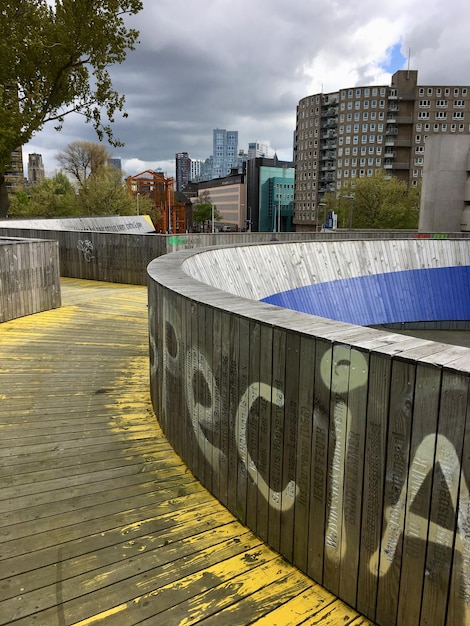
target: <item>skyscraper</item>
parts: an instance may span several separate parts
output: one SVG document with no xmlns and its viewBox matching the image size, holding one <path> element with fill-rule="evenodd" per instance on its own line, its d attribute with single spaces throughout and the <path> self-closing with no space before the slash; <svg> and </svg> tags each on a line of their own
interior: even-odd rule
<svg viewBox="0 0 470 626">
<path fill-rule="evenodd" d="M 232 168 L 238 167 L 238 131 L 228 131 L 224 129 L 213 129 L 213 161 L 212 178 L 217 178 L 229 175 Z"/>
<path fill-rule="evenodd" d="M 191 159 L 187 152 L 181 152 L 175 154 L 176 164 L 176 191 L 181 192 L 188 184 L 191 179 Z"/>
</svg>

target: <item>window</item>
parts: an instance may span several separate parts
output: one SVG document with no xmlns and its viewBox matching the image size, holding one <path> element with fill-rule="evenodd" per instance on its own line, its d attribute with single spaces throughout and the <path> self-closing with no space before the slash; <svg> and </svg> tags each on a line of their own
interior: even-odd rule
<svg viewBox="0 0 470 626">
<path fill-rule="evenodd" d="M 449 106 L 448 105 L 448 100 L 437 100 L 436 102 L 436 106 L 441 108 Z"/>
<path fill-rule="evenodd" d="M 435 119 L 446 119 L 447 117 L 447 112 L 441 111 L 437 111 L 435 115 Z"/>
<path fill-rule="evenodd" d="M 459 88 L 454 88 L 454 96 L 458 96 L 459 94 Z"/>
<path fill-rule="evenodd" d="M 376 158 L 376 166 L 379 167 L 381 166 L 381 160 L 380 158 Z"/>
<path fill-rule="evenodd" d="M 455 100 L 453 105 L 455 109 L 456 108 L 462 108 L 466 105 L 465 104 L 464 100 Z"/>
<path fill-rule="evenodd" d="M 419 90 L 419 96 L 424 96 L 424 88 L 420 87 Z"/>
<path fill-rule="evenodd" d="M 370 135 L 369 138 L 369 143 L 375 143 L 375 135 Z"/>
<path fill-rule="evenodd" d="M 367 123 L 363 123 L 362 126 L 362 132 L 367 132 L 368 130 L 368 125 Z"/>
<path fill-rule="evenodd" d="M 464 132 L 464 124 L 459 124 L 459 132 Z"/>
<path fill-rule="evenodd" d="M 372 108 L 377 108 L 377 100 L 372 100 L 371 103 Z"/>
<path fill-rule="evenodd" d="M 428 112 L 421 111 L 419 112 L 418 113 L 418 119 L 429 119 L 430 115 L 430 113 Z"/>
<path fill-rule="evenodd" d="M 368 120 L 368 114 L 369 116 L 368 112 L 363 112 L 363 120 Z"/>
<path fill-rule="evenodd" d="M 416 135 L 415 138 L 415 143 L 420 143 L 421 139 L 421 136 L 420 135 Z"/>
<path fill-rule="evenodd" d="M 381 148 L 380 146 L 376 148 L 376 154 L 378 155 L 382 154 L 382 146 Z"/>
<path fill-rule="evenodd" d="M 372 96 L 376 96 L 378 95 L 378 91 L 377 88 L 373 87 L 375 88 L 372 88 Z"/>
<path fill-rule="evenodd" d="M 433 92 L 433 89 L 432 88 L 428 88 L 427 91 L 427 95 L 432 96 Z"/>
<path fill-rule="evenodd" d="M 384 108 L 385 106 L 385 100 L 380 100 L 379 102 L 379 106 L 380 108 Z"/>
<path fill-rule="evenodd" d="M 464 112 L 462 111 L 455 111 L 457 112 L 453 112 L 452 119 L 464 119 Z"/>
<path fill-rule="evenodd" d="M 415 153 L 420 154 L 420 153 L 424 153 L 424 146 L 416 146 L 415 151 Z"/>
<path fill-rule="evenodd" d="M 354 133 L 358 133 L 359 131 L 359 124 L 354 124 Z"/>
<path fill-rule="evenodd" d="M 361 102 L 359 101 L 355 101 L 355 109 L 357 110 L 361 108 Z"/>
<path fill-rule="evenodd" d="M 360 89 L 356 89 L 356 97 L 361 97 L 361 91 Z"/>
<path fill-rule="evenodd" d="M 373 154 L 374 152 L 374 148 L 373 146 L 369 146 L 369 149 L 368 150 L 369 154 Z"/>
<path fill-rule="evenodd" d="M 371 112 L 370 114 L 370 118 L 371 120 L 375 120 L 376 118 L 376 112 Z"/>
<path fill-rule="evenodd" d="M 462 88 L 462 96 L 467 96 L 467 88 Z"/>
<path fill-rule="evenodd" d="M 450 88 L 445 88 L 445 96 L 449 96 L 450 94 Z"/>
<path fill-rule="evenodd" d="M 368 108 L 369 106 L 369 102 L 368 100 L 364 100 L 363 105 L 364 108 Z"/>
<path fill-rule="evenodd" d="M 445 132 L 447 131 L 447 124 L 443 123 L 445 124 L 442 124 L 442 131 Z"/>
<path fill-rule="evenodd" d="M 416 126 L 416 130 L 419 132 L 421 132 L 422 128 L 422 124 L 421 123 L 417 123 Z"/>
<path fill-rule="evenodd" d="M 426 108 L 430 107 L 431 103 L 431 101 L 429 100 L 419 100 L 419 107 L 422 108 Z"/>
</svg>

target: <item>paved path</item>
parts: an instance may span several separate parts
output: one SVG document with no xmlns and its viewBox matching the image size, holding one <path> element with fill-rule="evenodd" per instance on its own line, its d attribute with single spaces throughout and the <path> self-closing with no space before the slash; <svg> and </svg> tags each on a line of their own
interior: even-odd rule
<svg viewBox="0 0 470 626">
<path fill-rule="evenodd" d="M 105 624 L 115 626 L 141 624 L 164 625 L 320 624 L 324 626 L 371 624 L 290 565 L 246 529 L 198 483 L 166 441 L 153 414 L 148 391 L 148 346 L 146 288 L 67 279 L 62 281 L 62 308 L 0 324 L 0 624 L 59 626 Z"/>
</svg>

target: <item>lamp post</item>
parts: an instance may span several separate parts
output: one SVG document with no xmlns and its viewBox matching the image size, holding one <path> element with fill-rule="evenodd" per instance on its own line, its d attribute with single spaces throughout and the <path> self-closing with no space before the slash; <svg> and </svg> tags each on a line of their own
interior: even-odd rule
<svg viewBox="0 0 470 626">
<path fill-rule="evenodd" d="M 349 230 L 352 230 L 353 209 L 354 197 L 354 195 L 344 195 L 346 196 L 341 196 L 345 199 L 349 199 L 350 201 L 349 220 Z"/>
</svg>

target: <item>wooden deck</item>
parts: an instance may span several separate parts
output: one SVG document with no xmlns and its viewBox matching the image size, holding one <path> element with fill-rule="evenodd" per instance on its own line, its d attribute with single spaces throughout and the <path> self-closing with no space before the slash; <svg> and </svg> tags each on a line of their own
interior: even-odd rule
<svg viewBox="0 0 470 626">
<path fill-rule="evenodd" d="M 62 280 L 62 308 L 0 324 L 0 624 L 58 626 L 108 624 L 115 626 L 140 624 L 189 625 L 293 624 L 358 626 L 370 623 L 287 563 L 242 525 L 200 485 L 167 443 L 152 412 L 148 390 L 147 288 L 66 279 Z"/>
</svg>

